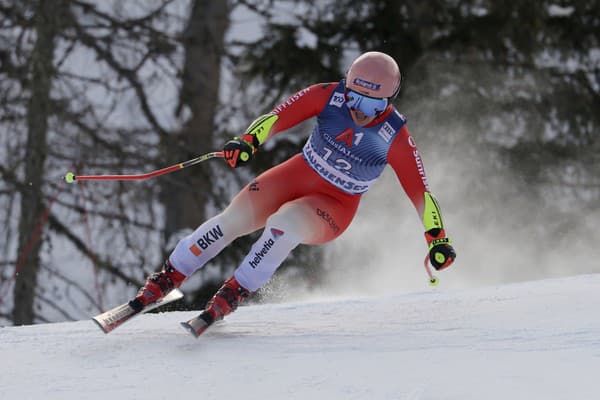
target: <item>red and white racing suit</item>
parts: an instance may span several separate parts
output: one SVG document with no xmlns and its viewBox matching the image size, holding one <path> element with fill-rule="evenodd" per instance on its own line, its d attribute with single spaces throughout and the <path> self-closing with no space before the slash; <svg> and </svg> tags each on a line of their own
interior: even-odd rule
<svg viewBox="0 0 600 400">
<path fill-rule="evenodd" d="M 299 244 L 321 244 L 333 240 L 345 231 L 355 215 L 360 199 L 388 164 L 393 168 L 401 184 L 420 216 L 424 214 L 424 195 L 429 190 L 425 173 L 416 145 L 406 126 L 406 119 L 391 105 L 367 126 L 355 125 L 344 102 L 343 81 L 336 83 L 316 84 L 300 91 L 272 110 L 278 118 L 270 130 L 268 138 L 313 117 L 317 117 L 317 123 L 302 152 L 263 173 L 239 192 L 225 210 L 204 223 L 191 234 L 180 241 L 169 258 L 174 267 L 187 276 L 200 268 L 236 238 L 265 227 L 263 232 L 234 274 L 239 283 L 248 290 L 255 291 L 267 282 L 292 249 Z"/>
</svg>

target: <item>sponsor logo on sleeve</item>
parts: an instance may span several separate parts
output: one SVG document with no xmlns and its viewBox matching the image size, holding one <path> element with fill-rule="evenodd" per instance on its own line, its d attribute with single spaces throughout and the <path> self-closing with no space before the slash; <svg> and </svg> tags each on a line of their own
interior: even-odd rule
<svg viewBox="0 0 600 400">
<path fill-rule="evenodd" d="M 414 150 L 413 153 L 417 167 L 418 171 L 424 186 L 428 192 L 430 190 L 428 182 L 423 165 L 422 160 L 419 154 L 418 150 Z"/>
<path fill-rule="evenodd" d="M 274 114 L 278 114 L 282 111 L 290 106 L 310 91 L 310 88 L 305 88 L 290 97 L 285 101 L 280 104 L 273 109 L 272 113 Z"/>
<path fill-rule="evenodd" d="M 334 92 L 330 100 L 329 105 L 335 106 L 339 108 L 344 104 L 345 100 L 345 98 L 344 93 L 336 92 Z"/>
<path fill-rule="evenodd" d="M 394 128 L 387 122 L 386 121 L 380 129 L 379 128 L 378 134 L 386 143 L 390 142 L 395 132 Z"/>
<path fill-rule="evenodd" d="M 408 136 L 408 142 L 410 146 L 410 147 L 415 148 L 417 147 L 414 139 L 412 136 Z"/>
</svg>

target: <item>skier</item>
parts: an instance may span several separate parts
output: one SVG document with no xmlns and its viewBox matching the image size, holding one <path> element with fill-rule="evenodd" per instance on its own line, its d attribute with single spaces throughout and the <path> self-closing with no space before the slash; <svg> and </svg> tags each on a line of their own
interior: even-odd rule
<svg viewBox="0 0 600 400">
<path fill-rule="evenodd" d="M 207 221 L 179 242 L 164 264 L 162 271 L 152 275 L 129 305 L 138 311 L 166 295 L 238 237 L 264 228 L 263 232 L 234 273 L 215 294 L 199 317 L 189 321 L 189 328 L 197 336 L 214 322 L 229 314 L 251 293 L 265 285 L 290 252 L 299 244 L 322 244 L 333 240 L 344 232 L 354 217 L 360 200 L 388 164 L 393 168 L 402 186 L 422 219 L 431 263 L 439 271 L 451 265 L 456 255 L 444 228 L 438 203 L 430 191 L 422 162 L 414 140 L 407 129 L 405 117 L 391 105 L 400 90 L 401 77 L 399 67 L 391 56 L 378 52 L 367 52 L 358 57 L 351 65 L 344 79 L 338 82 L 316 84 L 301 90 L 276 107 L 271 112 L 256 119 L 241 136 L 228 141 L 223 148 L 226 162 L 233 168 L 248 164 L 265 140 L 312 117 L 317 117 L 316 124 L 301 153 L 263 173 L 239 192 L 225 210 Z"/>
</svg>

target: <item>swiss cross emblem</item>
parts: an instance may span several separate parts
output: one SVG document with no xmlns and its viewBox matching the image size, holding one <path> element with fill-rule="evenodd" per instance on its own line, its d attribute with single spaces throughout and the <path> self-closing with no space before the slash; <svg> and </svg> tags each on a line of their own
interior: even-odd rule
<svg viewBox="0 0 600 400">
<path fill-rule="evenodd" d="M 352 144 L 354 136 L 354 131 L 350 128 L 348 128 L 336 137 L 335 140 L 345 142 L 346 146 L 350 148 Z"/>
</svg>

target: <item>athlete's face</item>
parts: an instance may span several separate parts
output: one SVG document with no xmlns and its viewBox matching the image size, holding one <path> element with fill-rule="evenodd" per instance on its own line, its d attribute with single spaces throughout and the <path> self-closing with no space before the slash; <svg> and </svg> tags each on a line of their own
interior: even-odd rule
<svg viewBox="0 0 600 400">
<path fill-rule="evenodd" d="M 362 89 L 362 88 L 351 85 L 347 85 L 345 93 L 346 106 L 350 111 L 353 121 L 360 126 L 364 126 L 368 124 L 372 121 L 385 110 L 388 104 L 388 99 L 368 96 Z"/>
</svg>

